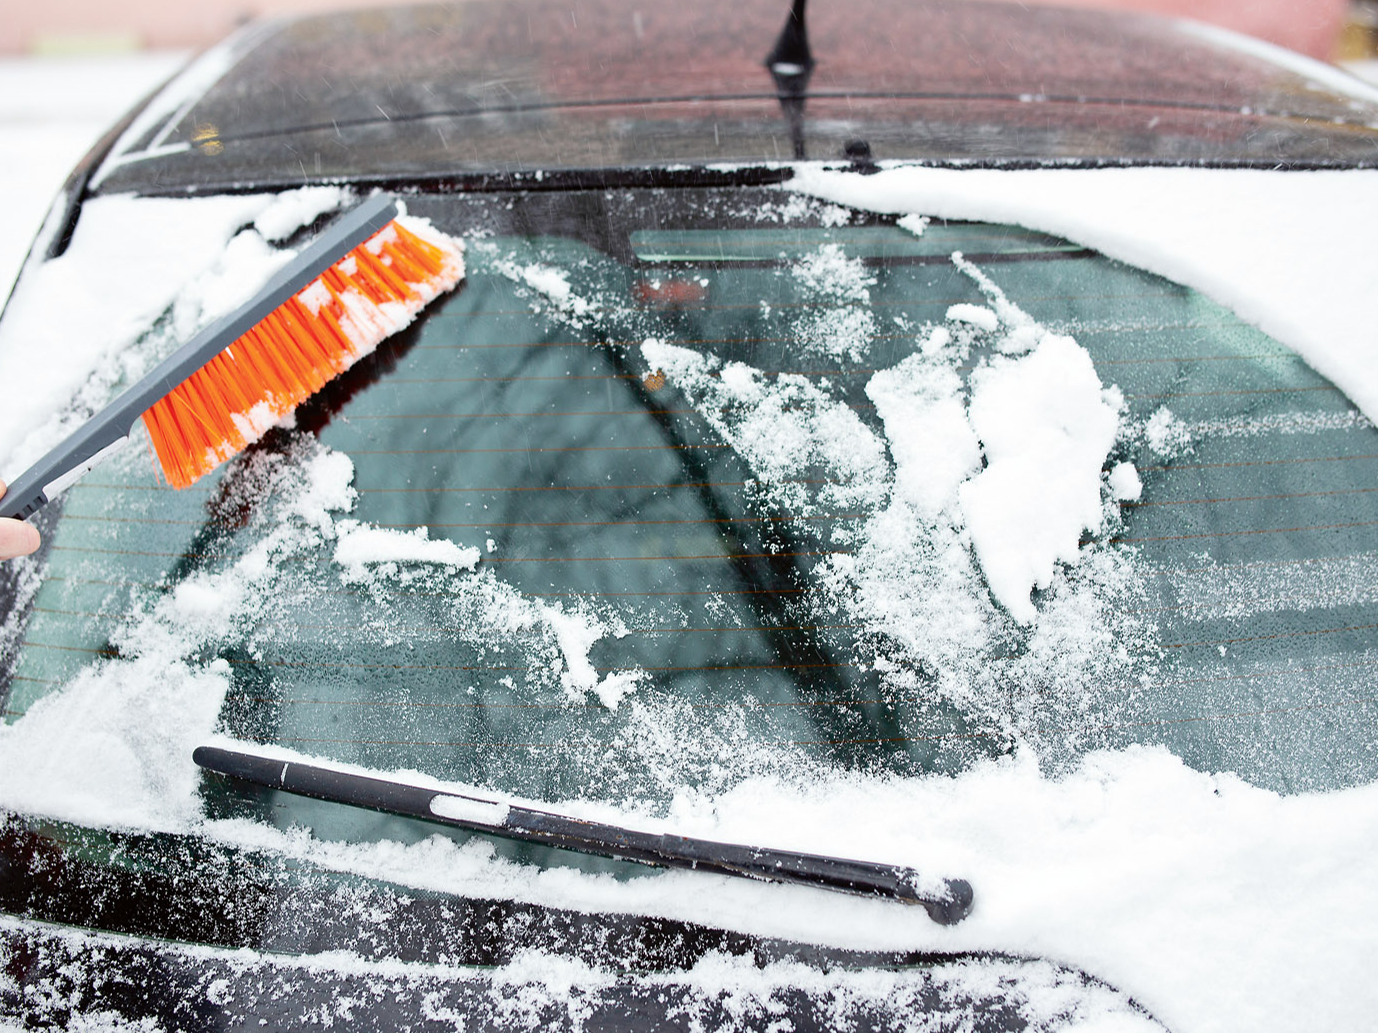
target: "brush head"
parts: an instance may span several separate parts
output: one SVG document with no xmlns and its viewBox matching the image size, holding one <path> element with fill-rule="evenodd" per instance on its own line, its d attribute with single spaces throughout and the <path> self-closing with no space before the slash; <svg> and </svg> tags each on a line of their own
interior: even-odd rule
<svg viewBox="0 0 1378 1033">
<path fill-rule="evenodd" d="M 186 487 L 252 443 L 290 411 L 406 325 L 436 296 L 454 288 L 463 277 L 462 245 L 421 221 L 400 217 L 357 246 L 206 363 L 144 413 L 143 418 L 167 480 L 175 487 Z"/>
</svg>

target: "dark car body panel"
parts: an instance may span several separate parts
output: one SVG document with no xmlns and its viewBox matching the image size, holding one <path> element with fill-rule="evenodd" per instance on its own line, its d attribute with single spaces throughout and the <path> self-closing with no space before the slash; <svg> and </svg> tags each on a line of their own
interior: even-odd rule
<svg viewBox="0 0 1378 1033">
<path fill-rule="evenodd" d="M 656 917 L 568 911 L 510 900 L 465 898 L 395 887 L 324 870 L 308 870 L 268 853 L 247 854 L 190 837 L 87 830 L 0 813 L 0 915 L 0 1015 L 22 1015 L 36 1027 L 66 1027 L 93 1015 L 170 1030 L 296 1029 L 324 1024 L 335 1013 L 353 1029 L 392 1030 L 513 1029 L 638 1030 L 726 1028 L 741 1017 L 742 1002 L 683 977 L 706 959 L 747 958 L 753 967 L 799 964 L 821 971 L 885 971 L 899 975 L 906 1000 L 841 1005 L 829 992 L 799 987 L 769 997 L 801 1033 L 832 1029 L 843 1012 L 854 1029 L 908 1030 L 920 1014 L 932 1027 L 999 1033 L 1051 1028 L 1026 1013 L 1025 986 L 1116 995 L 1105 983 L 1074 968 L 994 953 L 863 952 L 759 937 Z M 494 972 L 534 951 L 621 976 L 596 987 L 524 1000 L 521 981 L 504 981 Z M 947 982 L 968 967 L 987 967 L 995 979 L 954 989 Z M 120 859 L 115 865 L 92 860 L 108 853 Z M 1128 1009 L 1152 1022 L 1140 1006 L 1126 1000 Z"/>
<path fill-rule="evenodd" d="M 779 5 L 711 3 L 629 8 L 616 2 L 481 2 L 302 18 L 268 33 L 205 94 L 176 110 L 176 126 L 152 128 L 125 148 L 136 153 L 156 135 L 163 144 L 114 170 L 101 189 L 175 191 L 348 179 L 779 161 L 796 155 L 764 58 L 782 18 Z M 866 139 L 874 159 L 980 162 L 1150 162 L 1317 166 L 1374 162 L 1378 155 L 1378 106 L 1354 96 L 1341 96 L 1301 74 L 1193 34 L 1176 23 L 1155 18 L 1015 5 L 872 0 L 854 5 L 821 5 L 808 16 L 816 66 L 806 94 L 802 144 L 809 158 L 837 158 L 848 141 Z"/>
</svg>

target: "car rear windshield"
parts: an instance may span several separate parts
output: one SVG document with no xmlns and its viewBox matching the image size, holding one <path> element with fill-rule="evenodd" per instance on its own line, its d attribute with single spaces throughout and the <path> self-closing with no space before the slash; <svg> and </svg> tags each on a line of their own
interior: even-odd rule
<svg viewBox="0 0 1378 1033">
<path fill-rule="evenodd" d="M 907 775 L 958 770 L 1026 745 L 1055 770 L 1100 747 L 1162 744 L 1192 765 L 1286 792 L 1361 784 L 1378 774 L 1373 737 L 1378 436 L 1348 401 L 1294 354 L 1204 296 L 1058 239 L 1005 226 L 880 218 L 764 190 L 429 196 L 409 206 L 468 243 L 466 282 L 257 446 L 185 492 L 168 489 L 140 449 L 131 449 L 69 490 L 2 698 L 9 723 L 80 676 L 205 670 L 227 674 L 218 728 L 239 738 L 390 771 L 407 769 L 542 800 L 583 799 L 664 809 L 681 789 L 722 792 L 749 775 L 843 768 Z M 1036 394 L 1042 382 L 1032 360 L 1052 340 L 1065 356 L 1088 355 L 1115 430 L 1093 462 L 1099 519 L 1084 520 L 1075 556 L 1024 599 L 1034 617 L 1014 613 L 1008 589 L 992 594 L 992 560 L 967 496 L 933 494 L 950 461 L 968 483 L 995 469 L 994 442 L 964 460 L 947 416 L 970 414 L 1000 369 Z M 417 838 L 434 830 L 272 793 L 210 800 L 208 807 L 349 839 Z M 1032 522 L 1062 475 L 1032 457 L 1006 513 Z"/>
</svg>

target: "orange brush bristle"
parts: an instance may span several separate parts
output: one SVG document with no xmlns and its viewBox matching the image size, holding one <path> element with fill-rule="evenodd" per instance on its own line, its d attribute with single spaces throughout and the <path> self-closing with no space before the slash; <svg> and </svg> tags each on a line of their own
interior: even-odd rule
<svg viewBox="0 0 1378 1033">
<path fill-rule="evenodd" d="M 168 483 L 185 488 L 260 437 L 274 423 L 409 322 L 435 296 L 454 287 L 464 275 L 459 244 L 423 225 L 405 227 L 396 219 L 345 256 L 269 314 L 146 411 L 143 418 Z"/>
</svg>

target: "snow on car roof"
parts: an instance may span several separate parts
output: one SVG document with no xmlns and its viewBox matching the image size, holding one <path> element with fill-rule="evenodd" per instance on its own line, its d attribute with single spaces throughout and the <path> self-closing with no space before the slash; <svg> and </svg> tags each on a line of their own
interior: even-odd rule
<svg viewBox="0 0 1378 1033">
<path fill-rule="evenodd" d="M 1370 419 L 1378 419 L 1378 337 L 1373 333 L 1370 301 L 1378 292 L 1378 269 L 1366 253 L 1378 227 L 1378 170 L 1292 172 L 1182 168 L 959 170 L 897 166 L 866 177 L 814 166 L 800 170 L 787 188 L 865 210 L 1008 223 L 1059 235 L 1203 292 L 1297 352 L 1348 395 Z"/>
</svg>

